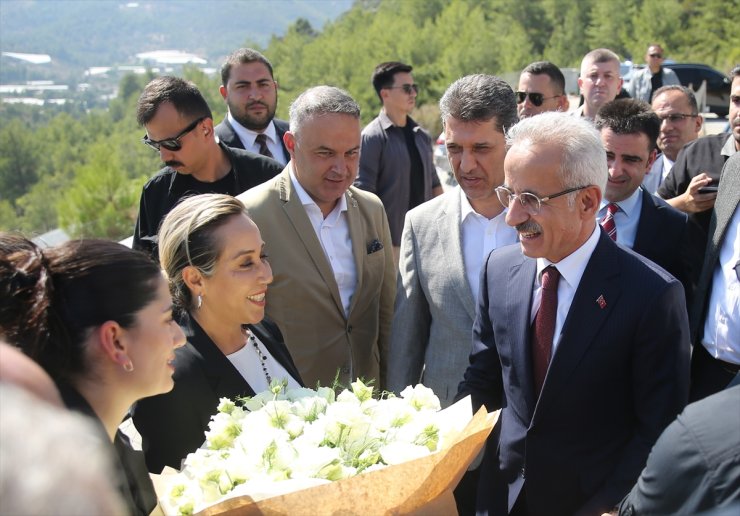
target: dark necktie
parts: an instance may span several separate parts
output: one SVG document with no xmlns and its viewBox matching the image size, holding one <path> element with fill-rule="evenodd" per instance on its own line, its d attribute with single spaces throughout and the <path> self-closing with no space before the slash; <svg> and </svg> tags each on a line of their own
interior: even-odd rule
<svg viewBox="0 0 740 516">
<path fill-rule="evenodd" d="M 617 205 L 613 203 L 609 203 L 607 206 L 607 212 L 605 217 L 601 222 L 602 226 L 612 240 L 615 241 L 617 240 L 617 231 L 615 223 L 614 216 L 619 209 Z"/>
<path fill-rule="evenodd" d="M 557 294 L 560 272 L 553 266 L 549 266 L 542 272 L 541 303 L 533 323 L 532 347 L 533 369 L 536 395 L 539 395 L 543 385 L 551 357 L 553 340 L 556 320 L 558 299 Z"/>
<path fill-rule="evenodd" d="M 259 146 L 259 154 L 260 154 L 269 158 L 273 158 L 272 154 L 267 146 L 267 139 L 265 133 L 257 134 L 255 141 Z"/>
</svg>

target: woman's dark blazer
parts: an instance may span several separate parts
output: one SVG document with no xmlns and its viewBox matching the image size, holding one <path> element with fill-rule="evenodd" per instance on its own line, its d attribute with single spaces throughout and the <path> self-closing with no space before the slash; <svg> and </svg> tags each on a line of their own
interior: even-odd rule
<svg viewBox="0 0 740 516">
<path fill-rule="evenodd" d="M 194 319 L 186 315 L 180 321 L 188 342 L 176 351 L 175 370 L 173 377 L 175 384 L 173 390 L 168 393 L 140 400 L 136 405 L 133 412 L 134 423 L 142 437 L 142 445 L 149 472 L 160 473 L 165 465 L 180 469 L 182 459 L 202 445 L 211 415 L 216 413 L 220 397 L 232 398 L 240 396 L 251 396 L 255 394 L 252 388 Z M 248 326 L 270 353 L 301 386 L 300 376 L 276 324 L 266 319 L 260 323 Z"/>
<path fill-rule="evenodd" d="M 113 443 L 110 443 L 108 434 L 89 403 L 72 387 L 64 383 L 56 383 L 59 389 L 66 407 L 69 409 L 89 416 L 99 430 L 103 441 L 109 444 L 115 478 L 111 481 L 118 488 L 129 514 L 136 516 L 148 516 L 156 506 L 157 498 L 155 490 L 145 464 L 143 454 L 139 451 L 133 449 L 127 436 L 117 430 Z"/>
</svg>

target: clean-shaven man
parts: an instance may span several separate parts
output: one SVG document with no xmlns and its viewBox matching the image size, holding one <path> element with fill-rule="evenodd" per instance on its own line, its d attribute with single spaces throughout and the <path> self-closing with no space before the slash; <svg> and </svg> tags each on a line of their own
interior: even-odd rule
<svg viewBox="0 0 740 516">
<path fill-rule="evenodd" d="M 630 83 L 628 92 L 632 98 L 650 103 L 653 97 L 653 93 L 663 86 L 674 85 L 680 85 L 680 80 L 674 71 L 669 68 L 663 67 L 664 57 L 664 49 L 658 44 L 650 44 L 646 52 L 645 57 L 646 67 L 634 71 Z"/>
<path fill-rule="evenodd" d="M 580 75 L 577 82 L 585 102 L 573 113 L 577 116 L 592 120 L 601 106 L 615 99 L 620 91 L 623 81 L 620 75 L 620 64 L 619 57 L 609 49 L 602 48 L 593 50 L 584 56 L 581 64 Z"/>
<path fill-rule="evenodd" d="M 559 68 L 551 62 L 545 61 L 537 61 L 525 67 L 520 76 L 516 93 L 518 115 L 520 119 L 526 118 L 547 111 L 556 111 L 567 112 L 569 108 L 569 101 L 565 91 L 565 79 Z"/>
</svg>

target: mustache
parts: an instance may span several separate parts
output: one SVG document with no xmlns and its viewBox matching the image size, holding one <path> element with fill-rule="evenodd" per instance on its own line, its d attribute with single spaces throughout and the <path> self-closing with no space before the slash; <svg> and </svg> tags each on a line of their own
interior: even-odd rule
<svg viewBox="0 0 740 516">
<path fill-rule="evenodd" d="M 183 166 L 183 163 L 180 162 L 176 160 L 169 160 L 171 161 L 166 161 L 163 163 L 167 166 L 174 168 L 174 167 Z"/>
<path fill-rule="evenodd" d="M 269 107 L 265 102 L 259 101 L 255 101 L 248 103 L 246 107 L 249 108 L 256 105 L 260 105 L 266 108 L 267 109 L 269 109 Z"/>
<path fill-rule="evenodd" d="M 519 232 L 528 233 L 541 232 L 541 226 L 532 220 L 519 224 L 515 226 L 516 231 Z"/>
</svg>

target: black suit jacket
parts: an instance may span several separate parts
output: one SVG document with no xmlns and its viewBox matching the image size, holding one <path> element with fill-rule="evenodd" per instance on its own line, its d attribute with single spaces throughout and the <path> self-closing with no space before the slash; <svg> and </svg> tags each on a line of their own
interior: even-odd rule
<svg viewBox="0 0 740 516">
<path fill-rule="evenodd" d="M 150 477 L 145 465 L 143 454 L 133 449 L 127 436 L 119 430 L 116 434 L 113 443 L 110 443 L 108 435 L 105 429 L 89 403 L 72 387 L 65 383 L 57 383 L 60 393 L 67 408 L 90 417 L 100 432 L 101 440 L 110 446 L 111 457 L 115 478 L 111 480 L 118 488 L 129 514 L 136 516 L 147 516 L 153 511 L 157 504 L 157 496 Z M 84 456 L 79 458 L 84 461 Z"/>
<path fill-rule="evenodd" d="M 221 142 L 230 147 L 235 148 L 244 149 L 244 145 L 234 130 L 227 117 L 225 117 L 223 121 L 215 127 L 215 132 Z M 283 138 L 285 132 L 289 130 L 289 123 L 275 118 L 272 120 L 276 129 L 277 136 L 280 142 L 284 154 L 285 164 L 290 160 L 290 156 L 286 147 L 285 146 Z"/>
<path fill-rule="evenodd" d="M 184 316 L 182 326 L 188 339 L 186 345 L 176 350 L 175 371 L 173 376 L 175 383 L 173 390 L 168 393 L 140 400 L 134 409 L 133 420 L 142 437 L 142 446 L 149 472 L 160 473 L 165 465 L 179 469 L 184 458 L 203 444 L 211 415 L 215 414 L 220 398 L 225 397 L 232 399 L 256 394 L 247 382 L 194 319 Z M 270 321 L 264 320 L 257 325 L 247 325 L 272 355 L 298 383 L 303 383 L 283 341 L 278 327 Z"/>
<path fill-rule="evenodd" d="M 686 214 L 674 208 L 662 199 L 643 190 L 641 198 L 641 213 L 634 244 L 631 249 L 661 266 L 679 280 L 684 287 L 688 304 L 698 276 L 701 260 L 701 253 L 696 252 L 698 234 L 699 230 L 695 222 L 689 220 Z"/>
<path fill-rule="evenodd" d="M 473 330 L 473 349 L 458 397 L 471 393 L 475 407 L 484 404 L 489 411 L 501 408 L 499 441 L 488 445 L 481 465 L 478 506 L 480 513 L 507 514 L 520 495 L 526 497 L 530 515 L 600 514 L 612 509 L 631 488 L 644 465 L 653 442 L 687 402 L 690 350 L 684 292 L 677 280 L 636 253 L 615 244 L 601 229 L 599 240 L 577 288 L 539 398 L 534 391 L 530 346 L 531 308 L 537 261 L 524 256 L 517 245 L 493 250 L 482 272 L 478 311 Z"/>
</svg>

